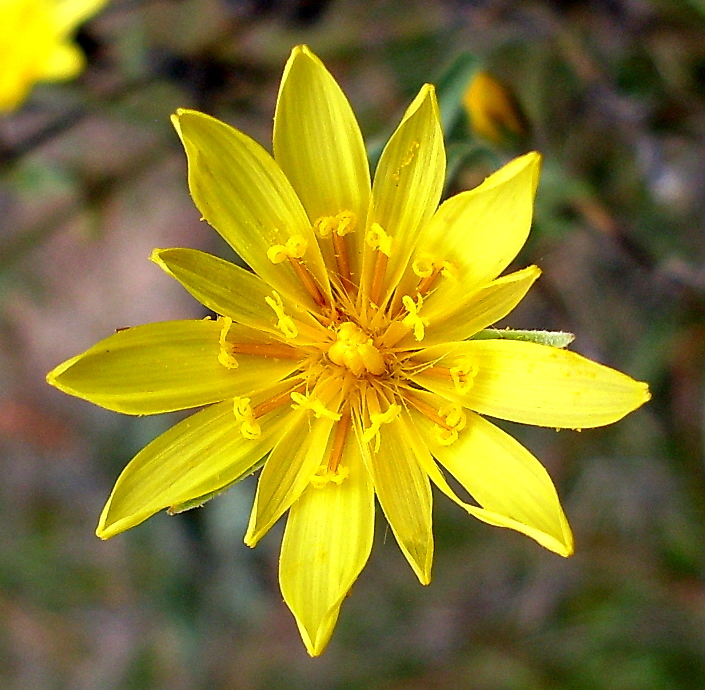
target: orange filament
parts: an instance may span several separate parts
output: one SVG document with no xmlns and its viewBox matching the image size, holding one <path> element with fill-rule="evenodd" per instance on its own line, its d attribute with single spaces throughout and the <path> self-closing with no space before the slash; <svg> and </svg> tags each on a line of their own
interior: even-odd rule
<svg viewBox="0 0 705 690">
<path fill-rule="evenodd" d="M 344 451 L 345 443 L 350 426 L 351 420 L 351 416 L 348 411 L 342 417 L 338 423 L 336 429 L 332 447 L 328 461 L 328 470 L 332 473 L 336 473 Z"/>
<path fill-rule="evenodd" d="M 381 251 L 377 251 L 370 294 L 370 301 L 379 306 L 383 285 L 384 278 L 388 261 L 388 256 Z"/>
<path fill-rule="evenodd" d="M 313 276 L 308 269 L 305 264 L 300 258 L 294 257 L 289 257 L 290 262 L 302 284 L 318 306 L 321 307 L 326 306 L 327 300 L 321 292 Z"/>
<path fill-rule="evenodd" d="M 432 366 L 423 370 L 424 374 L 429 374 L 436 377 L 451 380 L 453 380 L 451 373 L 449 368 Z"/>
<path fill-rule="evenodd" d="M 291 403 L 291 392 L 301 392 L 306 389 L 306 383 L 304 382 L 293 388 L 285 391 L 260 403 L 252 409 L 253 418 L 258 418 L 271 411 L 287 403 Z"/>
<path fill-rule="evenodd" d="M 438 425 L 449 431 L 453 431 L 454 427 L 448 424 L 433 407 L 424 401 L 419 399 L 407 392 L 403 392 L 404 399 L 417 409 L 420 412 L 429 419 Z"/>
<path fill-rule="evenodd" d="M 344 289 L 351 295 L 355 289 L 351 277 L 348 253 L 346 240 L 344 235 L 340 235 L 336 232 L 332 232 L 332 236 L 335 258 Z"/>
<path fill-rule="evenodd" d="M 414 296 L 419 295 L 425 297 L 443 269 L 443 265 L 442 264 L 435 266 L 435 264 L 431 274 L 422 278 L 417 287 Z"/>
<path fill-rule="evenodd" d="M 229 350 L 236 354 L 260 356 L 284 359 L 299 359 L 303 356 L 301 352 L 285 345 L 250 343 L 228 343 Z"/>
</svg>

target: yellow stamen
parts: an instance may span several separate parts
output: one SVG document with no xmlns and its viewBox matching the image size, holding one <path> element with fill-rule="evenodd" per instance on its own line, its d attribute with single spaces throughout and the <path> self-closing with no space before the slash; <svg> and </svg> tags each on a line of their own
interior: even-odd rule
<svg viewBox="0 0 705 690">
<path fill-rule="evenodd" d="M 383 284 L 389 256 L 391 255 L 392 238 L 387 234 L 379 223 L 373 222 L 366 234 L 365 240 L 367 245 L 377 251 L 374 264 L 369 296 L 370 301 L 379 306 L 382 294 Z"/>
<path fill-rule="evenodd" d="M 349 474 L 349 469 L 346 467 L 340 467 L 335 471 L 331 471 L 325 465 L 321 465 L 311 479 L 310 482 L 313 487 L 319 489 L 325 487 L 328 483 L 332 482 L 339 485 L 346 479 Z"/>
<path fill-rule="evenodd" d="M 435 434 L 438 441 L 443 445 L 450 445 L 458 439 L 459 432 L 465 428 L 467 420 L 465 412 L 460 405 L 451 404 L 441 408 L 438 412 L 439 416 L 446 422 L 442 425 L 437 424 L 435 428 Z"/>
<path fill-rule="evenodd" d="M 441 265 L 435 266 L 432 271 L 428 276 L 424 276 L 416 288 L 416 294 L 423 296 L 426 296 L 437 279 L 444 269 L 442 263 Z"/>
<path fill-rule="evenodd" d="M 244 439 L 253 440 L 261 435 L 261 429 L 259 425 L 256 421 L 251 407 L 249 398 L 245 398 L 235 397 L 233 401 L 233 411 L 237 422 L 240 422 L 240 431 Z"/>
<path fill-rule="evenodd" d="M 375 393 L 372 392 L 367 398 L 370 411 L 370 426 L 363 431 L 362 441 L 369 444 L 374 438 L 375 442 L 374 453 L 379 451 L 381 441 L 380 432 L 381 425 L 392 422 L 398 416 L 401 411 L 401 407 L 396 404 L 390 404 L 385 412 L 380 411 L 379 401 Z"/>
<path fill-rule="evenodd" d="M 274 245 L 267 250 L 267 256 L 272 263 L 278 264 L 288 260 L 296 273 L 303 286 L 312 297 L 318 306 L 326 305 L 326 301 L 315 280 L 303 261 L 301 260 L 307 250 L 308 244 L 307 240 L 301 235 L 297 234 L 290 237 L 284 245 Z"/>
<path fill-rule="evenodd" d="M 416 304 L 411 297 L 407 295 L 402 297 L 402 303 L 409 314 L 401 322 L 413 330 L 416 341 L 420 341 L 424 338 L 425 332 L 425 326 L 428 325 L 428 320 L 417 315 L 423 304 L 423 300 L 422 295 L 418 294 Z"/>
<path fill-rule="evenodd" d="M 298 335 L 298 330 L 293 320 L 285 312 L 283 302 L 280 295 L 276 291 L 272 291 L 274 298 L 269 297 L 265 297 L 265 301 L 273 310 L 278 317 L 277 326 L 282 332 L 286 339 L 295 339 Z"/>
<path fill-rule="evenodd" d="M 322 238 L 331 237 L 336 262 L 343 288 L 350 294 L 354 291 L 354 286 L 351 276 L 347 244 L 344 236 L 354 231 L 356 224 L 356 215 L 350 211 L 343 211 L 334 216 L 325 216 L 315 220 L 314 227 Z"/>
<path fill-rule="evenodd" d="M 312 394 L 308 397 L 301 393 L 295 391 L 290 393 L 290 397 L 295 403 L 291 405 L 293 409 L 306 409 L 314 412 L 314 417 L 319 418 L 324 417 L 336 421 L 340 420 L 341 415 L 327 408 L 323 402 Z"/>
<path fill-rule="evenodd" d="M 392 238 L 387 234 L 379 223 L 374 222 L 366 234 L 365 241 L 371 248 L 375 249 L 384 254 L 388 257 L 391 256 L 391 252 Z"/>
<path fill-rule="evenodd" d="M 462 394 L 469 392 L 473 385 L 474 379 L 478 372 L 478 365 L 465 358 L 456 366 L 450 368 L 449 373 L 452 380 L 457 391 Z"/>
<path fill-rule="evenodd" d="M 233 345 L 225 340 L 232 325 L 232 320 L 228 317 L 222 317 L 218 320 L 222 320 L 223 325 L 222 326 L 219 338 L 219 344 L 220 348 L 218 354 L 218 360 L 220 364 L 229 369 L 234 369 L 238 367 L 238 363 L 232 353 L 233 351 Z"/>
<path fill-rule="evenodd" d="M 285 245 L 273 245 L 267 252 L 267 256 L 272 263 L 276 264 L 281 263 L 288 259 L 295 258 L 300 259 L 304 255 L 308 245 L 306 239 L 302 236 L 297 234 L 290 237 L 287 241 Z"/>
<path fill-rule="evenodd" d="M 412 270 L 414 274 L 421 278 L 427 278 L 433 274 L 435 267 L 434 261 L 430 257 L 424 256 L 418 256 L 412 263 Z"/>
</svg>

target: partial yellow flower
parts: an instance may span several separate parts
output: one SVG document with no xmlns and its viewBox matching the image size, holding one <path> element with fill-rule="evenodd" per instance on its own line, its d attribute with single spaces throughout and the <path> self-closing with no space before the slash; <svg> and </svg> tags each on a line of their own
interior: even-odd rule
<svg viewBox="0 0 705 690">
<path fill-rule="evenodd" d="M 506 141 L 508 137 L 520 137 L 526 133 L 524 118 L 514 95 L 507 87 L 486 71 L 480 70 L 473 76 L 463 97 L 463 101 L 472 129 L 475 134 L 492 142 L 498 144 Z"/>
<path fill-rule="evenodd" d="M 79 48 L 72 42 L 72 36 L 77 26 L 94 14 L 105 4 L 106 0 L 0 0 L 0 112 L 8 112 L 16 109 L 23 103 L 33 85 L 38 82 L 66 80 L 74 77 L 83 70 L 85 59 Z"/>
<path fill-rule="evenodd" d="M 534 266 L 499 277 L 520 250 L 529 232 L 540 161 L 534 152 L 513 160 L 478 187 L 439 204 L 445 173 L 445 152 L 434 87 L 424 85 L 384 149 L 372 184 L 361 133 L 348 101 L 320 60 L 306 46 L 295 47 L 284 71 L 274 119 L 274 158 L 248 136 L 209 116 L 182 109 L 172 118 L 188 156 L 190 190 L 201 214 L 252 268 L 251 272 L 209 254 L 189 249 L 155 249 L 152 259 L 219 317 L 215 320 L 160 323 L 122 330 L 50 372 L 47 381 L 64 391 L 126 414 L 147 414 L 206 405 L 149 444 L 124 468 L 100 518 L 97 534 L 105 539 L 136 525 L 159 510 L 177 512 L 200 504 L 261 467 L 256 496 L 245 540 L 252 547 L 288 511 L 280 559 L 280 585 L 310 655 L 320 655 L 331 636 L 343 601 L 370 556 L 376 496 L 400 547 L 422 585 L 430 582 L 433 551 L 431 483 L 480 521 L 520 531 L 563 557 L 573 553 L 573 538 L 549 475 L 530 453 L 485 416 L 551 427 L 590 428 L 616 421 L 649 399 L 647 385 L 566 350 L 502 337 L 504 332 L 487 329 L 517 306 L 541 272 Z M 459 499 L 443 474 L 448 471 L 473 497 L 473 504 Z"/>
</svg>

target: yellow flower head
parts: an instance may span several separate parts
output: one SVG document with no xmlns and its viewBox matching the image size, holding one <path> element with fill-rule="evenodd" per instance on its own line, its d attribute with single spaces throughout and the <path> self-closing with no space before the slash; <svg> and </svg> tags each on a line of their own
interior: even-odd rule
<svg viewBox="0 0 705 690">
<path fill-rule="evenodd" d="M 503 84 L 487 72 L 480 70 L 473 77 L 463 97 L 463 101 L 473 132 L 477 135 L 497 144 L 504 142 L 509 137 L 519 137 L 525 134 L 524 118 L 513 93 Z"/>
<path fill-rule="evenodd" d="M 288 511 L 280 562 L 280 586 L 310 654 L 320 654 L 331 636 L 341 604 L 369 557 L 377 498 L 400 547 L 422 584 L 430 582 L 433 551 L 431 484 L 479 520 L 520 531 L 565 557 L 573 551 L 572 535 L 549 475 L 532 455 L 485 416 L 551 427 L 583 428 L 613 423 L 649 399 L 647 385 L 561 348 L 498 337 L 503 332 L 485 330 L 516 307 L 540 273 L 535 266 L 498 278 L 528 238 L 540 159 L 534 152 L 512 161 L 472 191 L 463 192 L 438 206 L 445 175 L 445 152 L 434 87 L 424 85 L 384 149 L 372 184 L 361 133 L 347 99 L 319 59 L 305 45 L 294 49 L 284 72 L 274 122 L 274 158 L 248 136 L 205 114 L 180 109 L 173 119 L 188 156 L 190 191 L 202 215 L 252 268 L 252 273 L 206 253 L 187 249 L 155 250 L 152 259 L 221 318 L 153 324 L 121 331 L 50 372 L 48 382 L 69 393 L 125 414 L 146 414 L 209 405 L 148 444 L 124 469 L 101 516 L 97 533 L 105 539 L 132 527 L 161 509 L 177 512 L 199 504 L 262 466 L 245 542 L 252 547 Z M 442 470 L 454 476 L 476 502 L 463 502 L 447 483 Z"/>
<path fill-rule="evenodd" d="M 95 13 L 105 4 L 106 0 L 0 0 L 0 112 L 14 110 L 20 106 L 35 82 L 65 80 L 76 76 L 84 67 L 84 58 L 78 47 L 70 39 L 76 27 Z"/>
</svg>

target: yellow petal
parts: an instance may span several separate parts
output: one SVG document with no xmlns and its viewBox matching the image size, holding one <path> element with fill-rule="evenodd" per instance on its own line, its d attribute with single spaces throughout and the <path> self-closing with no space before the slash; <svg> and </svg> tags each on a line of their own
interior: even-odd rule
<svg viewBox="0 0 705 690">
<path fill-rule="evenodd" d="M 539 267 L 531 266 L 491 282 L 468 297 L 459 289 L 453 299 L 429 301 L 424 302 L 422 314 L 429 322 L 422 344 L 427 347 L 438 343 L 464 340 L 492 325 L 509 314 L 523 298 L 541 273 Z M 419 345 L 413 341 L 413 335 L 409 334 L 399 345 L 412 347 Z"/>
<path fill-rule="evenodd" d="M 495 143 L 500 144 L 513 137 L 518 137 L 526 134 L 526 128 L 522 114 L 513 92 L 509 88 L 485 71 L 476 72 L 463 97 L 463 101 L 474 133 Z"/>
<path fill-rule="evenodd" d="M 253 548 L 270 528 L 302 493 L 309 483 L 311 478 L 323 461 L 334 421 L 328 417 L 314 418 L 309 410 L 302 409 L 292 413 L 289 427 L 279 439 L 261 473 L 244 543 Z"/>
<path fill-rule="evenodd" d="M 197 300 L 210 309 L 221 315 L 228 316 L 238 323 L 247 325 L 279 338 L 283 335 L 276 327 L 275 314 L 265 300 L 272 297 L 271 287 L 257 276 L 228 261 L 201 251 L 183 248 L 155 249 L 150 258 L 167 273 L 180 282 Z M 306 313 L 294 312 L 293 305 L 286 305 L 291 313 L 309 325 L 314 325 L 314 320 Z"/>
<path fill-rule="evenodd" d="M 64 43 L 55 45 L 39 67 L 37 78 L 44 81 L 60 81 L 72 78 L 80 73 L 83 69 L 85 65 L 85 59 L 81 50 L 75 45 L 71 43 Z"/>
<path fill-rule="evenodd" d="M 186 151 L 189 167 L 189 185 L 193 199 L 204 217 L 248 264 L 251 268 L 274 288 L 311 308 L 315 307 L 311 294 L 306 290 L 290 262 L 272 263 L 267 253 L 275 247 L 284 247 L 291 239 L 306 248 L 302 259 L 322 290 L 328 294 L 329 288 L 325 266 L 306 212 L 282 170 L 265 150 L 251 138 L 216 119 L 195 111 L 179 109 L 172 119 Z"/>
<path fill-rule="evenodd" d="M 2 54 L 0 61 L 0 111 L 11 111 L 20 106 L 34 84 L 38 80 L 42 65 L 46 60 L 57 40 L 50 9 L 43 3 L 32 0 L 23 1 L 13 0 L 5 0 L 0 8 L 0 43 Z"/>
<path fill-rule="evenodd" d="M 340 484 L 329 482 L 320 488 L 309 485 L 299 499 L 291 506 L 282 544 L 279 572 L 282 595 L 295 617 L 304 642 L 310 655 L 317 656 L 323 651 L 334 629 L 341 605 L 368 559 L 372 547 L 374 526 L 374 493 L 355 439 L 349 438 L 340 464 L 350 472 Z"/>
<path fill-rule="evenodd" d="M 437 441 L 433 422 L 415 410 L 411 412 L 410 438 L 416 438 L 414 448 L 421 463 L 439 489 L 475 517 L 492 525 L 513 529 L 530 537 L 546 548 L 564 557 L 573 553 L 573 537 L 550 477 L 539 461 L 513 438 L 478 415 L 468 412 L 466 427 L 459 431 L 458 439 L 450 445 L 444 445 Z M 463 502 L 455 494 L 428 455 L 424 460 L 424 449 L 431 452 L 448 470 L 481 507 Z"/>
<path fill-rule="evenodd" d="M 353 212 L 358 227 L 350 237 L 357 243 L 356 251 L 350 251 L 351 268 L 354 276 L 359 272 L 359 262 L 370 195 L 370 176 L 366 150 L 357 121 L 347 99 L 333 77 L 318 58 L 305 46 L 297 46 L 293 50 L 283 74 L 275 113 L 273 142 L 275 158 L 295 189 L 305 208 L 312 223 L 321 218 L 336 215 L 344 211 Z M 330 266 L 335 266 L 331 243 L 323 243 L 324 253 Z"/>
<path fill-rule="evenodd" d="M 107 2 L 107 0 L 59 0 L 54 3 L 54 17 L 57 28 L 64 34 L 74 29 L 76 26 L 85 21 L 98 12 Z"/>
<path fill-rule="evenodd" d="M 177 424 L 145 447 L 123 470 L 101 515 L 97 531 L 99 537 L 106 539 L 137 525 L 155 513 L 176 504 L 181 504 L 223 489 L 255 470 L 259 460 L 271 449 L 286 420 L 282 410 L 276 410 L 260 418 L 262 434 L 254 440 L 244 439 L 234 415 L 232 401 L 228 400 L 200 411 Z"/>
<path fill-rule="evenodd" d="M 435 376 L 432 369 L 413 378 L 418 384 L 475 411 L 502 419 L 541 426 L 578 429 L 601 426 L 615 422 L 650 399 L 647 383 L 639 382 L 620 372 L 589 360 L 573 352 L 534 343 L 510 340 L 491 339 L 470 341 L 446 346 L 435 346 L 423 352 L 422 360 L 437 360 L 437 367 L 462 366 L 476 372 L 466 393 L 460 392 L 452 380 Z"/>
<path fill-rule="evenodd" d="M 516 256 L 528 237 L 532 218 L 534 197 L 538 183 L 540 156 L 536 153 L 529 153 L 512 161 L 489 177 L 477 188 L 454 196 L 443 203 L 420 237 L 414 256 L 437 262 L 439 266 L 447 262 L 446 274 L 450 277 L 440 280 L 438 299 L 444 299 L 444 290 L 454 283 L 467 293 L 471 293 L 500 274 Z"/>
<path fill-rule="evenodd" d="M 432 496 L 428 477 L 410 450 L 404 427 L 398 418 L 382 426 L 379 432 L 381 436 L 380 450 L 376 452 L 363 443 L 363 456 L 372 477 L 379 502 L 401 549 L 421 583 L 430 584 L 433 555 L 432 508 Z"/>
<path fill-rule="evenodd" d="M 128 414 L 154 414 L 189 408 L 216 402 L 261 388 L 264 380 L 268 385 L 286 376 L 299 366 L 298 361 L 243 355 L 237 355 L 238 368 L 227 368 L 219 363 L 221 324 L 211 320 L 152 323 L 122 330 L 98 343 L 84 353 L 64 362 L 47 375 L 47 381 L 64 392 L 84 399 L 106 408 Z"/>
<path fill-rule="evenodd" d="M 391 239 L 391 246 L 385 278 L 386 294 L 390 293 L 403 273 L 420 231 L 436 210 L 444 184 L 446 159 L 439 110 L 433 86 L 426 84 L 421 90 L 407 110 L 401 122 L 384 149 L 375 173 L 372 194 L 372 204 L 368 219 L 368 228 L 377 223 Z M 368 276 L 374 258 L 372 251 L 366 245 L 362 275 Z"/>
</svg>

